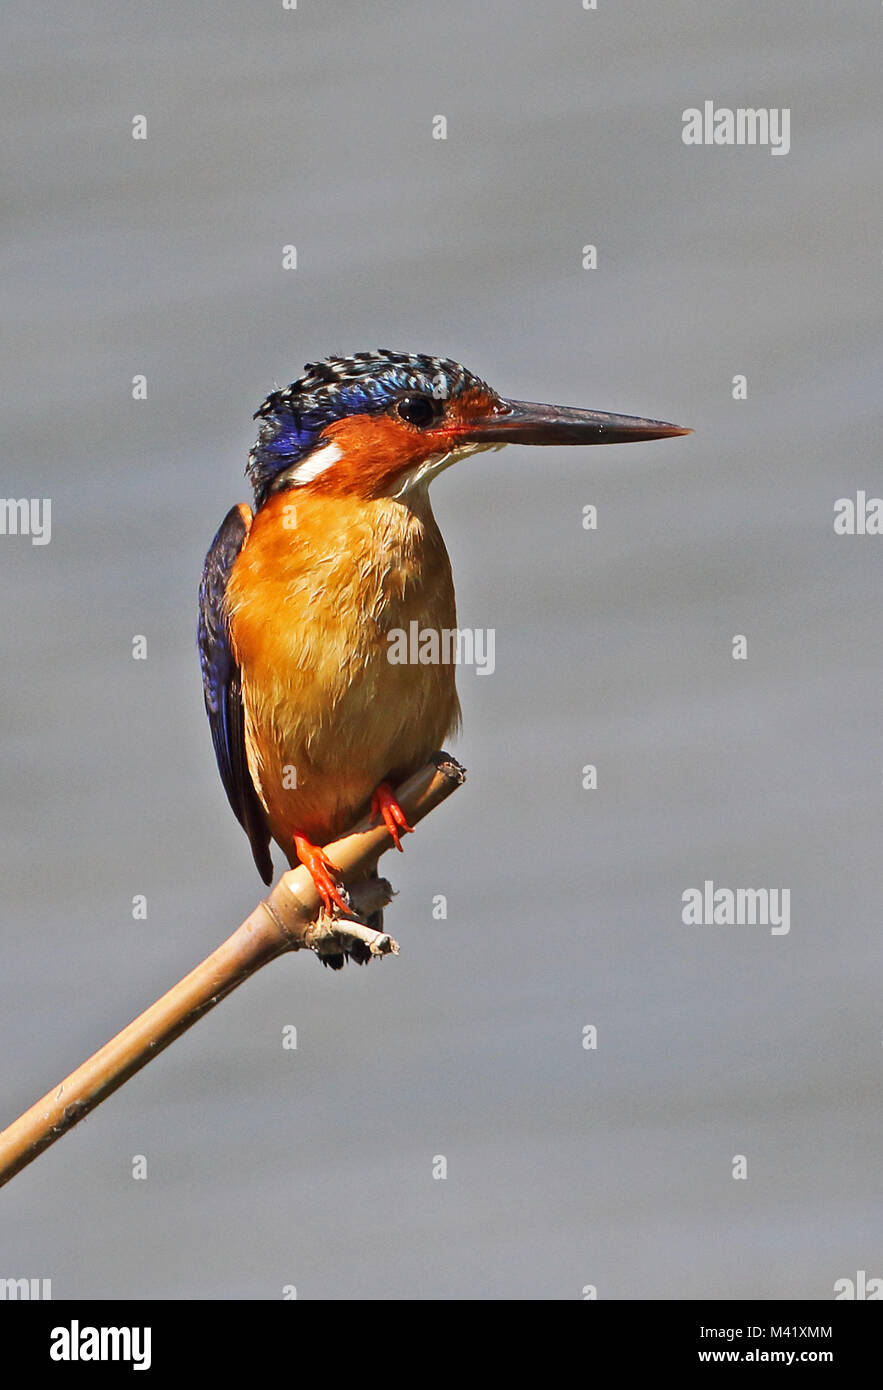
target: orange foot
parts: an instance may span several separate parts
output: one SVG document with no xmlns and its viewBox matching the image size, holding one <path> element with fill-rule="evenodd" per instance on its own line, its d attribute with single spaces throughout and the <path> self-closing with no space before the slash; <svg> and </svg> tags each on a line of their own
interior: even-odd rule
<svg viewBox="0 0 883 1390">
<path fill-rule="evenodd" d="M 300 862 L 307 868 L 322 899 L 326 912 L 332 916 L 334 905 L 349 916 L 352 910 L 341 894 L 338 882 L 341 870 L 323 853 L 325 852 L 302 836 L 294 835 L 294 844 Z"/>
<path fill-rule="evenodd" d="M 372 815 L 381 815 L 398 851 L 403 853 L 399 835 L 399 829 L 404 833 L 413 833 L 413 828 L 409 826 L 406 818 L 389 784 L 383 781 L 377 788 L 372 797 L 371 810 Z"/>
</svg>

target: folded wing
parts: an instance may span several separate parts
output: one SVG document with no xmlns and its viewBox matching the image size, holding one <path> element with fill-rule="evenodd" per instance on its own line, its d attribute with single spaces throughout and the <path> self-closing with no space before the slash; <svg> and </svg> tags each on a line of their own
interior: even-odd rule
<svg viewBox="0 0 883 1390">
<path fill-rule="evenodd" d="M 198 643 L 202 670 L 205 702 L 218 766 L 230 805 L 249 838 L 256 865 L 265 883 L 272 883 L 273 867 L 269 847 L 271 838 L 266 815 L 249 772 L 245 742 L 245 726 L 241 687 L 241 673 L 232 651 L 224 602 L 230 572 L 248 534 L 252 519 L 251 509 L 242 503 L 230 510 L 218 531 L 206 557 L 199 595 Z"/>
</svg>

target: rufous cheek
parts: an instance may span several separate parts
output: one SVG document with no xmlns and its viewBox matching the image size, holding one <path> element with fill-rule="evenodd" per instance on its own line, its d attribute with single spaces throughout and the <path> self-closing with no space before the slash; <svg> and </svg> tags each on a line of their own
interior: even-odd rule
<svg viewBox="0 0 883 1390">
<path fill-rule="evenodd" d="M 340 458 L 310 484 L 318 492 L 339 492 L 353 496 L 374 497 L 386 491 L 400 477 L 446 446 L 444 430 L 421 432 L 389 416 L 366 416 L 362 415 L 335 422 L 323 432 L 323 442 L 333 443 L 340 452 Z"/>
</svg>

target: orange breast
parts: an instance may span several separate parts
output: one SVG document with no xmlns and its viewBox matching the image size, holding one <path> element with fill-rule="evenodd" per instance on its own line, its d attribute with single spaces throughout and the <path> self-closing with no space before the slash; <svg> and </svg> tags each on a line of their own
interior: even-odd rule
<svg viewBox="0 0 883 1390">
<path fill-rule="evenodd" d="M 227 603 L 233 647 L 241 668 L 250 772 L 270 818 L 271 833 L 291 859 L 295 832 L 323 845 L 366 811 L 373 791 L 381 780 L 399 781 L 418 768 L 441 745 L 460 719 L 452 665 L 402 665 L 390 663 L 388 633 L 416 621 L 421 629 L 455 628 L 455 603 L 449 560 L 425 492 L 407 502 L 386 497 L 369 500 L 294 491 L 273 496 L 259 511 L 228 582 Z"/>
</svg>

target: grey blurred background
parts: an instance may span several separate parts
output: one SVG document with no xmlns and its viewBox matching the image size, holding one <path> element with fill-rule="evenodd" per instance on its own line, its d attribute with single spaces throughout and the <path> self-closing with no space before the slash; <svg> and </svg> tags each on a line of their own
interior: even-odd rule
<svg viewBox="0 0 883 1390">
<path fill-rule="evenodd" d="M 259 401 L 317 356 L 379 346 L 454 356 L 507 395 L 655 416 L 696 427 L 693 438 L 601 450 L 508 450 L 462 463 L 434 485 L 435 508 L 452 555 L 462 625 L 496 628 L 495 676 L 460 675 L 468 784 L 384 865 L 401 892 L 388 917 L 401 958 L 337 977 L 302 955 L 270 965 L 2 1192 L 0 1274 L 52 1279 L 53 1297 L 277 1298 L 292 1283 L 301 1298 L 577 1298 L 592 1284 L 601 1298 L 832 1298 L 835 1279 L 883 1273 L 879 1200 L 881 1020 L 881 538 L 834 536 L 835 499 L 880 490 L 879 5 L 636 3 L 338 3 L 73 3 L 50 11 L 18 2 L 4 7 L 5 204 L 4 495 L 52 498 L 52 543 L 2 537 L 2 1121 L 9 1121 L 210 951 L 251 910 L 262 889 L 214 768 L 194 642 L 196 593 L 204 552 L 229 505 L 250 495 L 242 475 Z M 703 103 L 792 109 L 791 152 L 683 146 L 681 111 Z M 725 887 L 790 887 L 792 931 L 683 925 L 681 893 L 708 878 Z M 749 660 L 731 659 L 733 634 L 748 636 Z M 148 661 L 130 659 L 133 635 L 147 636 Z M 599 790 L 581 790 L 586 763 L 598 765 Z M 748 1157 L 748 1181 L 732 1180 L 733 1155 Z M 731 399 L 735 374 L 748 375 L 748 400 Z M 598 270 L 582 270 L 584 244 L 598 246 Z M 432 920 L 433 895 L 447 895 L 448 920 Z M 131 400 L 136 373 L 147 374 L 148 400 Z M 581 528 L 587 503 L 600 509 L 596 533 Z M 133 1155 L 147 1156 L 148 1180 L 132 1180 Z M 147 116 L 148 140 L 131 139 L 134 115 Z M 148 896 L 148 921 L 131 918 L 137 893 Z M 297 245 L 298 270 L 280 268 L 287 243 Z M 298 1027 L 297 1051 L 282 1050 L 286 1024 Z"/>
</svg>

